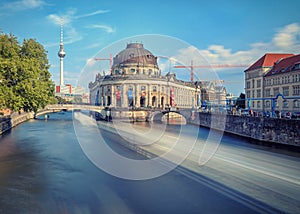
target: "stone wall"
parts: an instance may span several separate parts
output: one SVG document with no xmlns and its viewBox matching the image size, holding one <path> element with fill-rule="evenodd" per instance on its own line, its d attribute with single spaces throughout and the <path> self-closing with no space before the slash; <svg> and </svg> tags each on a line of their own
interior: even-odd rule
<svg viewBox="0 0 300 214">
<path fill-rule="evenodd" d="M 18 125 L 19 124 L 24 122 L 30 119 L 32 119 L 34 118 L 34 114 L 33 112 L 30 112 L 26 113 L 20 113 L 22 114 L 15 113 L 10 116 L 0 118 L 0 135 L 5 132 Z M 41 110 L 35 115 L 38 116 L 45 114 L 61 111 L 59 110 L 53 110 L 43 109 L 45 110 Z"/>
<path fill-rule="evenodd" d="M 0 135 L 5 132 L 11 129 L 12 125 L 11 123 L 11 119 L 9 118 L 1 118 L 0 123 Z"/>
<path fill-rule="evenodd" d="M 34 118 L 34 114 L 31 112 L 28 113 L 16 114 L 11 115 L 10 117 L 2 118 L 0 121 L 0 134 L 1 134 L 7 131 L 21 123 L 22 123 L 30 119 Z"/>
<path fill-rule="evenodd" d="M 300 120 L 282 119 L 271 118 L 257 117 L 241 116 L 216 114 L 200 113 L 195 113 L 195 119 L 189 122 L 201 126 L 222 130 L 228 133 L 230 133 L 245 137 L 251 138 L 256 140 L 298 146 L 300 146 Z"/>
</svg>

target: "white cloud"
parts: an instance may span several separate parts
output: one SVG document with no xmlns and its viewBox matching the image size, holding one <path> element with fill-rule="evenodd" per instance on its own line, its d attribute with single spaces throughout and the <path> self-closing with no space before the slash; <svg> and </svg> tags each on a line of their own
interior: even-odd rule
<svg viewBox="0 0 300 214">
<path fill-rule="evenodd" d="M 83 36 L 82 38 L 81 34 L 73 27 L 70 26 L 66 28 L 66 31 L 64 35 L 65 35 L 64 42 L 66 44 L 71 44 L 76 42 L 82 40 Z"/>
<path fill-rule="evenodd" d="M 61 19 L 63 22 L 64 26 L 66 26 L 71 25 L 74 19 L 75 19 L 76 9 L 71 9 L 67 10 L 64 14 L 65 15 L 52 14 L 48 15 L 47 18 L 50 22 L 54 24 L 59 26 L 61 23 Z"/>
<path fill-rule="evenodd" d="M 275 46 L 283 49 L 287 49 L 289 50 L 294 48 L 298 46 L 299 47 L 300 27 L 298 23 L 295 23 L 288 25 L 278 31 L 278 32 L 274 37 L 272 42 L 273 42 Z M 299 50 L 299 48 L 297 49 Z"/>
<path fill-rule="evenodd" d="M 107 13 L 111 11 L 108 10 L 98 10 L 90 13 L 77 16 L 76 15 L 77 20 L 78 18 L 82 18 L 96 15 L 101 14 Z"/>
<path fill-rule="evenodd" d="M 30 9 L 34 9 L 45 5 L 47 4 L 43 1 L 41 0 L 19 0 L 21 1 L 16 1 L 12 2 L 4 3 L 1 8 L 2 10 L 17 11 L 21 11 Z"/>
<path fill-rule="evenodd" d="M 94 16 L 100 14 L 107 13 L 110 11 L 108 10 L 99 10 L 89 13 L 85 14 L 77 15 L 77 10 L 73 8 L 71 8 L 61 15 L 57 14 L 51 14 L 47 16 L 47 19 L 52 23 L 58 26 L 63 22 L 64 32 L 64 43 L 69 44 L 82 40 L 82 36 L 73 25 L 72 25 L 75 20 L 80 19 L 86 17 Z M 104 25 L 95 26 L 102 29 L 106 32 L 109 33 L 114 32 L 114 31 L 111 27 Z"/>
<path fill-rule="evenodd" d="M 191 61 L 193 60 L 194 65 L 199 65 L 203 66 L 212 65 L 250 65 L 253 63 L 266 53 L 290 53 L 299 54 L 300 46 L 300 25 L 297 23 L 292 23 L 277 30 L 269 42 L 257 42 L 249 45 L 249 49 L 235 51 L 222 45 L 212 44 L 205 49 L 199 50 L 192 46 L 179 50 L 174 58 L 179 59 L 180 64 L 187 65 L 191 65 Z M 230 90 L 227 90 L 238 94 L 238 91 L 242 91 L 244 83 L 244 71 L 247 67 L 240 66 L 242 67 L 220 68 L 214 68 L 210 71 L 217 71 L 217 74 L 220 78 L 225 80 L 225 86 Z M 209 68 L 199 68 L 194 70 L 196 79 L 213 79 L 216 77 L 210 76 Z M 231 82 L 241 82 L 235 85 Z M 184 72 L 189 72 L 189 67 Z"/>
<path fill-rule="evenodd" d="M 89 28 L 94 28 L 103 30 L 108 33 L 112 33 L 116 31 L 111 27 L 107 25 L 103 25 L 95 24 L 94 25 L 90 25 L 86 27 Z"/>
<path fill-rule="evenodd" d="M 22 0 L 18 1 L 15 1 L 4 3 L 0 8 L 1 11 L 7 14 L 9 14 L 9 12 L 15 12 L 20 11 L 29 10 L 41 7 L 45 5 L 47 5 L 44 1 L 40 0 Z"/>
<path fill-rule="evenodd" d="M 300 49 L 300 26 L 297 22 L 286 26 L 278 30 L 270 40 L 270 42 L 263 43 L 261 42 L 250 44 L 250 48 L 247 50 L 242 50 L 234 52 L 230 49 L 227 48 L 222 45 L 211 45 L 206 49 L 198 50 L 194 47 L 189 47 L 179 51 L 183 62 L 190 64 L 190 60 L 197 61 L 201 57 L 207 60 L 208 64 L 251 64 L 266 53 L 269 52 L 292 53 L 298 54 Z M 200 60 L 203 61 L 203 59 Z"/>
<path fill-rule="evenodd" d="M 86 61 L 86 66 L 91 67 L 96 63 L 96 60 L 93 58 L 88 58 Z"/>
</svg>

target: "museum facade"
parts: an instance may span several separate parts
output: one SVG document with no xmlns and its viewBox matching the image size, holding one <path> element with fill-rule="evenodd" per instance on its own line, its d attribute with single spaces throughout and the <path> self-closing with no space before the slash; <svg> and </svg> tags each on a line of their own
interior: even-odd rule
<svg viewBox="0 0 300 214">
<path fill-rule="evenodd" d="M 97 74 L 94 82 L 89 83 L 90 97 L 90 102 L 94 105 L 114 107 L 125 108 L 131 107 L 138 108 L 155 108 L 164 109 L 169 107 L 184 108 L 196 108 L 202 105 L 202 98 L 206 98 L 206 102 L 210 102 L 209 98 L 214 98 L 217 96 L 208 96 L 207 93 L 216 94 L 214 85 L 200 82 L 190 82 L 177 79 L 175 73 L 168 73 L 163 76 L 157 62 L 157 58 L 140 43 L 129 43 L 127 47 L 116 55 L 113 59 L 113 63 L 111 69 L 111 73 L 108 75 Z M 225 89 L 224 96 L 227 94 Z"/>
</svg>

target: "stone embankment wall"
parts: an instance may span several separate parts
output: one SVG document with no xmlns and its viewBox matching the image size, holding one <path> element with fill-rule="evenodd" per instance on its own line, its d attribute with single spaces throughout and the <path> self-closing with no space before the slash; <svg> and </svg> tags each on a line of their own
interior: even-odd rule
<svg viewBox="0 0 300 214">
<path fill-rule="evenodd" d="M 0 134 L 1 134 L 9 130 L 17 125 L 26 121 L 30 119 L 34 118 L 34 114 L 30 112 L 31 113 L 14 114 L 9 117 L 1 118 L 0 123 Z"/>
<path fill-rule="evenodd" d="M 15 113 L 9 116 L 4 117 L 0 118 L 0 135 L 5 132 L 18 125 L 19 124 L 24 122 L 30 119 L 32 119 L 34 118 L 34 114 L 33 112 L 29 112 L 27 113 L 20 113 L 22 114 Z M 41 110 L 35 115 L 38 116 L 54 112 L 56 112 L 59 110 L 48 110 L 44 109 L 46 110 Z"/>
<path fill-rule="evenodd" d="M 257 117 L 241 116 L 229 115 L 223 115 L 203 113 L 195 113 L 195 119 L 190 121 L 191 123 L 202 126 L 221 130 L 223 131 L 241 136 L 250 138 L 261 141 L 266 141 L 276 143 L 292 145 L 296 146 L 300 146 L 300 120 L 282 119 L 271 118 Z"/>
</svg>

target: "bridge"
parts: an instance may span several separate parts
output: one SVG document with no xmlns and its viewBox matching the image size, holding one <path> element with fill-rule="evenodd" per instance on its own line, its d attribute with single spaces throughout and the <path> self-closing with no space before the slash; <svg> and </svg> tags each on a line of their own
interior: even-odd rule
<svg viewBox="0 0 300 214">
<path fill-rule="evenodd" d="M 169 119 L 175 118 L 182 117 L 187 121 L 191 118 L 192 114 L 191 109 L 169 110 L 163 110 L 141 109 L 137 110 L 123 109 L 107 108 L 109 107 L 91 105 L 77 104 L 55 104 L 51 105 L 47 105 L 44 110 L 39 111 L 36 115 L 37 116 L 54 112 L 63 111 L 84 110 L 96 113 L 94 115 L 96 119 L 106 119 L 107 111 L 111 111 L 109 112 L 110 118 L 114 119 L 129 118 L 130 120 L 143 121 L 151 121 L 156 122 L 161 121 L 164 116 L 165 116 Z"/>
<path fill-rule="evenodd" d="M 82 110 L 93 111 L 97 112 L 101 112 L 104 108 L 103 106 L 99 106 L 79 104 L 53 104 L 51 105 L 47 105 L 45 108 L 45 110 L 58 110 L 65 111 Z"/>
<path fill-rule="evenodd" d="M 186 122 L 191 118 L 192 114 L 192 113 L 191 109 L 183 109 L 179 110 L 175 110 L 173 111 L 168 110 L 154 111 L 150 111 L 148 112 L 147 121 L 152 121 L 154 122 L 161 121 L 164 116 L 168 119 L 176 118 L 180 117 L 185 119 L 185 123 Z"/>
<path fill-rule="evenodd" d="M 52 105 L 48 105 L 43 109 L 38 111 L 34 116 L 34 117 L 38 117 L 38 116 L 47 114 L 55 112 L 66 111 L 80 110 L 84 110 L 94 112 L 99 112 L 103 111 L 104 107 L 98 106 L 89 105 L 79 104 L 50 104 Z"/>
</svg>

